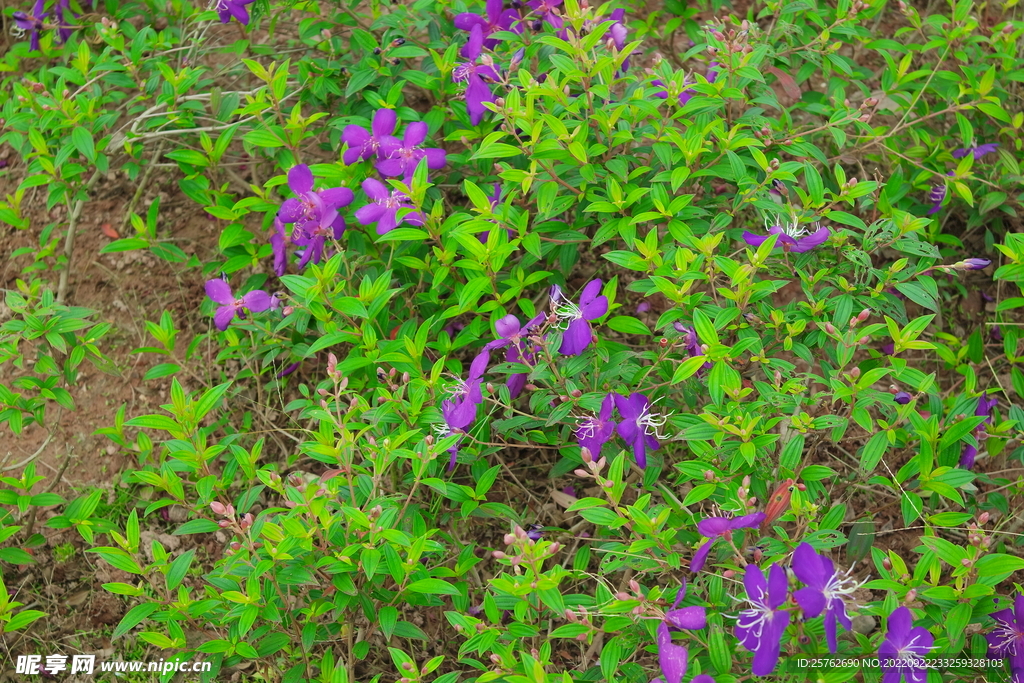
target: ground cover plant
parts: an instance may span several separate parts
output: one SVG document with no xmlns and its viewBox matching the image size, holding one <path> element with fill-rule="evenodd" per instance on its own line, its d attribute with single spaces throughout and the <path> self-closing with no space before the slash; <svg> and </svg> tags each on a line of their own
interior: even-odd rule
<svg viewBox="0 0 1024 683">
<path fill-rule="evenodd" d="M 1024 231 L 1020 222 L 1024 18 L 1016 2 L 765 1 L 750 4 L 565 0 L 215 3 L 40 0 L 5 10 L 2 105 L 5 302 L 0 312 L 0 428 L 4 429 L 0 616 L 9 665 L 27 655 L 99 653 L 100 658 L 210 662 L 203 674 L 162 673 L 161 680 L 583 683 L 587 681 L 1024 681 L 1023 369 Z M 86 604 L 92 621 L 60 620 Z"/>
</svg>

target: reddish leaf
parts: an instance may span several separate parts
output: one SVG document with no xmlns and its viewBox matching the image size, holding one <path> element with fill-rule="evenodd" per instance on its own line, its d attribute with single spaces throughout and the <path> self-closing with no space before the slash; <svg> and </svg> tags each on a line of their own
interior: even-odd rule
<svg viewBox="0 0 1024 683">
<path fill-rule="evenodd" d="M 100 227 L 102 232 L 108 237 L 112 239 L 119 239 L 119 234 L 113 227 L 111 223 L 104 223 L 100 225 Z"/>
</svg>

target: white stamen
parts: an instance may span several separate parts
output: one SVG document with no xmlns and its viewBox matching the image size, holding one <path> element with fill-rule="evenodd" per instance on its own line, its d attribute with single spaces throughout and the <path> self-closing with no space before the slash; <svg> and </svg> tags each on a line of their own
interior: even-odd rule
<svg viewBox="0 0 1024 683">
<path fill-rule="evenodd" d="M 764 217 L 766 229 L 772 227 L 777 227 L 781 229 L 783 233 L 794 239 L 798 239 L 811 233 L 809 228 L 801 227 L 797 221 L 790 222 L 786 221 L 784 222 L 781 216 L 775 216 L 774 221 L 770 221 L 768 217 Z M 820 223 L 814 223 L 812 227 L 816 230 L 820 229 Z"/>
<path fill-rule="evenodd" d="M 566 329 L 571 322 L 583 318 L 582 310 L 574 303 L 564 298 L 563 301 L 555 307 L 554 311 L 560 323 L 557 329 Z M 561 326 L 564 321 L 565 327 Z"/>
<path fill-rule="evenodd" d="M 660 398 L 645 407 L 642 413 L 636 420 L 637 424 L 644 427 L 644 433 L 649 436 L 653 436 L 660 440 L 667 440 L 669 437 L 660 434 L 658 430 L 666 424 L 668 418 L 673 413 L 663 414 L 653 413 L 649 411 Z"/>
<path fill-rule="evenodd" d="M 577 439 L 587 439 L 592 438 L 599 424 L 599 420 L 593 417 L 585 417 L 583 418 L 579 418 L 579 423 L 576 432 Z"/>
</svg>

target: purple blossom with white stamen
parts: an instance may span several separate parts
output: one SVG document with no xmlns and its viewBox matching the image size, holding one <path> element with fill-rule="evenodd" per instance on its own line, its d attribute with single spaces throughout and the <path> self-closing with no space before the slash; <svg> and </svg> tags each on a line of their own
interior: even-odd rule
<svg viewBox="0 0 1024 683">
<path fill-rule="evenodd" d="M 394 133 L 397 123 L 397 116 L 394 110 L 386 108 L 381 108 L 375 112 L 371 126 L 371 132 L 359 125 L 349 125 L 344 129 L 341 139 L 347 148 L 343 155 L 343 160 L 346 165 L 350 165 L 362 160 L 366 160 L 377 154 L 382 140 L 390 136 Z"/>
<path fill-rule="evenodd" d="M 931 649 L 935 638 L 923 627 L 913 627 L 913 617 L 909 608 L 904 606 L 895 610 L 890 616 L 888 622 L 888 630 L 886 638 L 879 648 L 879 656 L 883 673 L 882 683 L 900 683 L 901 679 L 909 683 L 925 683 L 927 676 L 927 670 L 924 665 L 924 657 Z"/>
<path fill-rule="evenodd" d="M 767 581 L 760 567 L 752 564 L 746 567 L 744 582 L 751 607 L 740 612 L 735 629 L 735 635 L 743 647 L 754 653 L 752 673 L 757 676 L 765 676 L 773 671 L 779 659 L 782 638 L 790 620 L 790 613 L 779 608 L 788 600 L 788 580 L 785 570 L 777 564 L 771 564 Z"/>
<path fill-rule="evenodd" d="M 988 657 L 993 658 L 1002 658 L 1010 660 L 1010 668 L 1012 672 L 1024 672 L 1024 594 L 1018 594 L 1014 600 L 1014 606 L 996 612 L 991 615 L 997 626 L 985 636 L 988 644 Z"/>
<path fill-rule="evenodd" d="M 218 0 L 215 8 L 219 15 L 220 20 L 222 24 L 228 24 L 233 16 L 243 25 L 248 25 L 250 20 L 249 14 L 246 8 L 247 5 L 252 4 L 256 0 Z"/>
<path fill-rule="evenodd" d="M 272 296 L 264 290 L 253 290 L 237 298 L 233 295 L 229 284 L 222 279 L 216 278 L 206 282 L 205 289 L 208 297 L 220 305 L 215 312 L 214 319 L 215 326 L 221 331 L 225 331 L 234 317 L 245 318 L 246 313 L 256 313 L 268 310 L 272 304 Z"/>
<path fill-rule="evenodd" d="M 767 227 L 768 235 L 758 235 L 745 231 L 743 235 L 744 242 L 755 248 L 759 247 L 772 234 L 779 235 L 775 247 L 781 247 L 786 251 L 801 253 L 807 252 L 825 243 L 831 234 L 829 228 L 813 224 L 816 229 L 813 233 L 808 229 L 800 226 L 797 222 L 783 222 L 781 217 L 777 217 L 775 224 Z"/>
<path fill-rule="evenodd" d="M 613 412 L 615 407 L 615 394 L 608 394 L 603 401 L 598 416 L 581 419 L 574 434 L 581 448 L 587 448 L 595 461 L 599 459 L 602 446 L 609 441 L 615 433 L 616 424 L 612 419 Z"/>
<path fill-rule="evenodd" d="M 615 393 L 614 401 L 622 419 L 617 426 L 617 432 L 632 449 L 636 463 L 642 469 L 646 467 L 647 461 L 646 454 L 648 450 L 656 450 L 660 445 L 658 439 L 665 439 L 657 430 L 667 422 L 667 416 L 651 412 L 652 404 L 644 394 L 632 393 L 629 398 Z"/>
<path fill-rule="evenodd" d="M 411 181 L 413 174 L 421 160 L 426 159 L 428 169 L 435 170 L 443 168 L 446 163 L 446 151 L 440 148 L 420 148 L 427 136 L 428 130 L 427 124 L 422 122 L 413 122 L 407 127 L 401 140 L 391 135 L 382 136 L 379 142 L 378 156 L 380 160 L 376 164 L 377 169 L 383 176 L 396 177 L 403 176 L 407 185 Z"/>
<path fill-rule="evenodd" d="M 476 417 L 477 408 L 483 401 L 481 385 L 483 376 L 489 360 L 489 354 L 485 351 L 476 356 L 471 364 L 469 376 L 466 381 L 459 380 L 452 389 L 449 398 L 443 401 L 441 408 L 444 424 L 438 425 L 436 429 L 439 435 L 443 437 L 463 432 L 472 424 Z M 450 455 L 449 470 L 454 469 L 457 459 L 460 438 L 449 450 Z"/>
<path fill-rule="evenodd" d="M 288 174 L 288 186 L 297 196 L 284 201 L 277 214 L 277 219 L 284 224 L 295 224 L 290 240 L 294 243 L 306 247 L 299 265 L 304 266 L 309 262 L 319 263 L 325 242 L 329 238 L 340 239 L 347 225 L 337 209 L 350 205 L 353 200 L 353 192 L 346 187 L 329 188 L 313 192 L 314 176 L 307 165 L 301 164 L 293 167 Z"/>
<path fill-rule="evenodd" d="M 803 611 L 805 618 L 815 618 L 824 612 L 824 626 L 830 653 L 835 654 L 837 649 L 837 624 L 841 624 L 848 632 L 853 628 L 846 609 L 846 601 L 860 585 L 846 573 L 837 572 L 831 560 L 818 554 L 808 543 L 801 543 L 794 552 L 792 568 L 797 577 L 807 587 L 796 590 L 793 595 Z"/>
<path fill-rule="evenodd" d="M 486 0 L 486 17 L 470 12 L 458 14 L 454 19 L 455 28 L 469 32 L 474 28 L 479 26 L 485 39 L 482 45 L 488 49 L 492 49 L 500 42 L 496 39 L 488 38 L 492 33 L 502 31 L 511 31 L 515 33 L 522 33 L 523 28 L 519 20 L 519 12 L 513 9 L 505 10 L 503 0 Z"/>
<path fill-rule="evenodd" d="M 563 4 L 563 0 L 528 0 L 527 5 L 533 10 L 533 14 L 542 20 L 548 22 L 554 29 L 562 29 L 564 22 L 560 15 L 560 11 L 559 7 Z M 540 30 L 535 25 L 534 30 Z"/>
<path fill-rule="evenodd" d="M 712 547 L 719 538 L 730 538 L 732 531 L 744 528 L 757 528 L 765 518 L 765 513 L 757 512 L 746 515 L 732 518 L 720 517 L 711 517 L 703 519 L 697 523 L 698 532 L 709 539 L 696 551 L 690 562 L 690 571 L 696 573 L 701 571 Z"/>
<path fill-rule="evenodd" d="M 467 82 L 466 97 L 467 112 L 473 125 L 479 125 L 488 109 L 484 106 L 484 102 L 494 102 L 495 98 L 485 79 L 495 82 L 500 80 L 500 75 L 495 68 L 489 55 L 481 55 L 484 42 L 483 31 L 480 25 L 474 25 L 471 30 L 469 40 L 459 54 L 468 61 L 456 65 L 452 75 L 453 82 Z"/>
<path fill-rule="evenodd" d="M 422 226 L 425 221 L 422 213 L 415 211 L 405 214 L 402 218 L 398 218 L 398 210 L 415 208 L 406 195 L 396 190 L 389 191 L 380 181 L 368 177 L 361 186 L 371 202 L 355 211 L 355 218 L 364 226 L 377 222 L 376 232 L 380 235 L 386 234 L 404 222 L 416 226 Z"/>
<path fill-rule="evenodd" d="M 40 39 L 41 33 L 44 27 L 44 21 L 49 15 L 45 10 L 45 0 L 37 0 L 31 13 L 27 13 L 23 11 L 17 11 L 13 13 L 14 24 L 13 31 L 18 38 L 28 33 L 30 37 L 30 50 L 40 50 Z"/>
<path fill-rule="evenodd" d="M 608 309 L 608 299 L 600 294 L 602 282 L 599 278 L 589 282 L 582 290 L 578 306 L 566 298 L 557 284 L 553 286 L 550 293 L 553 308 L 558 318 L 568 323 L 563 335 L 559 352 L 566 355 L 579 355 L 589 346 L 593 339 L 593 335 L 590 322 L 604 315 Z"/>
</svg>

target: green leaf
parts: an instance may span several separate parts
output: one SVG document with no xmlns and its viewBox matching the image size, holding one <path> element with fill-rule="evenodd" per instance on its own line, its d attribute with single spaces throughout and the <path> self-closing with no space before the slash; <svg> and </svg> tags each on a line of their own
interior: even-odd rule
<svg viewBox="0 0 1024 683">
<path fill-rule="evenodd" d="M 698 372 L 707 362 L 707 358 L 703 356 L 695 356 L 689 358 L 684 361 L 676 368 L 671 381 L 672 384 L 677 384 L 688 379 Z"/>
<path fill-rule="evenodd" d="M 4 625 L 3 632 L 9 632 L 18 630 L 47 615 L 43 612 L 38 610 L 25 610 L 12 617 L 8 623 Z"/>
<path fill-rule="evenodd" d="M 627 334 L 651 335 L 652 333 L 644 323 L 635 317 L 627 316 L 618 316 L 608 320 L 607 325 L 611 330 Z"/>
<path fill-rule="evenodd" d="M 212 520 L 200 519 L 188 521 L 174 531 L 174 535 L 186 535 L 200 533 L 207 533 L 215 531 L 219 528 L 218 524 Z"/>
<path fill-rule="evenodd" d="M 113 632 L 112 639 L 116 639 L 125 634 L 148 617 L 161 606 L 157 603 L 143 603 L 131 609 L 122 619 Z"/>
<path fill-rule="evenodd" d="M 194 557 L 196 550 L 193 548 L 179 556 L 172 562 L 167 572 L 166 578 L 168 590 L 173 591 L 178 587 L 186 575 Z"/>
<path fill-rule="evenodd" d="M 440 579 L 422 579 L 409 584 L 406 588 L 407 591 L 417 593 L 432 594 L 459 595 L 459 590 L 453 585 Z"/>
<path fill-rule="evenodd" d="M 975 567 L 980 577 L 1003 576 L 1024 569 L 1024 558 L 998 553 L 984 556 L 975 563 Z"/>
<path fill-rule="evenodd" d="M 147 381 L 162 378 L 176 373 L 180 371 L 180 366 L 174 363 L 162 363 L 150 368 L 145 374 L 143 379 Z"/>
<path fill-rule="evenodd" d="M 131 419 L 125 423 L 126 426 L 137 427 L 148 429 L 154 429 L 166 431 L 182 431 L 182 426 L 172 419 L 166 416 L 158 415 L 145 415 Z"/>
<path fill-rule="evenodd" d="M 94 164 L 96 160 L 96 152 L 92 134 L 83 126 L 78 126 L 72 130 L 71 138 L 75 147 L 89 162 Z"/>
</svg>

